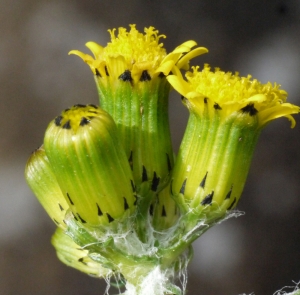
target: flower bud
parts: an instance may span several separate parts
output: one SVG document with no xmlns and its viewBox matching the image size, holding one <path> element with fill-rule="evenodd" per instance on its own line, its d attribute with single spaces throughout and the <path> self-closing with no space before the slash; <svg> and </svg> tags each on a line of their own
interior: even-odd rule
<svg viewBox="0 0 300 295">
<path fill-rule="evenodd" d="M 27 162 L 25 170 L 25 177 L 28 184 L 38 199 L 41 204 L 54 222 L 60 227 L 64 229 L 66 228 L 66 224 L 64 222 L 65 215 L 67 210 L 68 210 L 69 206 L 61 190 L 55 175 L 50 164 L 48 159 L 43 146 L 38 149 L 34 151 Z"/>
<path fill-rule="evenodd" d="M 67 265 L 76 269 L 83 272 L 96 277 L 105 277 L 112 272 L 110 269 L 105 268 L 99 263 L 93 260 L 88 256 L 89 252 L 85 250 L 75 243 L 69 236 L 64 233 L 64 231 L 58 228 L 53 236 L 51 241 L 57 252 L 57 255 L 60 261 Z"/>
<path fill-rule="evenodd" d="M 94 105 L 76 105 L 71 108 L 64 111 L 50 123 L 46 131 L 44 141 L 45 150 L 62 191 L 74 215 L 74 218 L 79 220 L 82 224 L 97 225 L 110 223 L 117 219 L 134 214 L 136 200 L 134 183 L 131 170 L 118 136 L 116 126 L 110 115 Z"/>
</svg>

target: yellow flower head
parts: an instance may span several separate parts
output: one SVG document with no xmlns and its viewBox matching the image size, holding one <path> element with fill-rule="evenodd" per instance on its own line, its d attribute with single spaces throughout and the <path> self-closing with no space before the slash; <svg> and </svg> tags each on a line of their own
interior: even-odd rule
<svg viewBox="0 0 300 295">
<path fill-rule="evenodd" d="M 217 68 L 213 72 L 208 65 L 205 65 L 202 71 L 199 71 L 199 67 L 192 67 L 192 71 L 185 74 L 187 81 L 185 81 L 178 70 L 175 75 L 170 75 L 167 78 L 170 83 L 186 100 L 186 105 L 192 111 L 201 114 L 206 109 L 205 106 L 209 106 L 208 113 L 213 114 L 217 111 L 223 119 L 238 111 L 246 112 L 252 115 L 257 115 L 259 127 L 265 126 L 270 121 L 280 117 L 287 117 L 291 122 L 291 127 L 295 127 L 295 121 L 291 114 L 299 113 L 300 110 L 298 106 L 286 102 L 287 92 L 281 89 L 279 84 L 272 85 L 270 82 L 263 84 L 249 75 L 246 77 L 240 77 L 238 73 L 233 74 L 229 72 L 224 72 Z"/>
<path fill-rule="evenodd" d="M 192 50 L 192 48 L 198 44 L 194 41 L 188 41 L 182 44 L 168 55 L 159 39 L 167 37 L 164 35 L 158 35 L 159 31 L 152 27 L 144 28 L 144 34 L 139 32 L 134 25 L 130 25 L 130 31 L 127 31 L 126 28 L 120 27 L 116 37 L 116 29 L 109 30 L 111 40 L 105 48 L 94 42 L 89 42 L 85 45 L 93 52 L 94 57 L 76 50 L 72 50 L 69 54 L 75 54 L 82 58 L 90 67 L 94 74 L 103 77 L 109 76 L 116 79 L 125 74 L 127 78 L 135 82 L 149 80 L 162 73 L 167 75 L 176 64 L 178 68 L 188 68 L 189 60 L 196 56 L 207 52 L 207 48 L 199 47 Z"/>
</svg>

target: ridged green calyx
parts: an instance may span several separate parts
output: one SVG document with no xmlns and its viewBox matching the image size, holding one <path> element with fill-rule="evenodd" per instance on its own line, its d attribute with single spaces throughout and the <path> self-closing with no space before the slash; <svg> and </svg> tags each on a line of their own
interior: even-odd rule
<svg viewBox="0 0 300 295">
<path fill-rule="evenodd" d="M 119 139 L 117 130 L 114 121 L 108 113 L 93 105 L 77 105 L 64 111 L 51 122 L 46 131 L 44 141 L 45 151 L 60 187 L 76 219 L 85 224 L 92 225 L 106 224 L 120 218 L 132 215 L 135 210 L 135 203 L 136 201 L 135 190 L 132 174 L 128 161 Z"/>
<path fill-rule="evenodd" d="M 33 152 L 27 162 L 25 170 L 25 177 L 28 184 L 38 199 L 41 204 L 54 222 L 60 227 L 64 229 L 67 227 L 64 221 L 65 215 L 69 207 L 69 206 L 61 190 L 56 177 L 47 157 L 43 146 Z"/>
<path fill-rule="evenodd" d="M 182 207 L 183 212 L 187 212 L 191 209 L 199 215 L 214 211 L 217 213 L 220 211 L 225 213 L 236 206 L 242 192 L 245 183 L 252 157 L 253 151 L 260 133 L 256 116 L 242 110 L 234 113 L 225 120 L 221 121 L 218 115 L 219 110 L 215 110 L 215 118 L 213 119 L 207 115 L 201 116 L 191 112 L 183 141 L 182 141 L 177 163 L 173 172 L 173 177 L 171 186 L 172 193 Z"/>
</svg>

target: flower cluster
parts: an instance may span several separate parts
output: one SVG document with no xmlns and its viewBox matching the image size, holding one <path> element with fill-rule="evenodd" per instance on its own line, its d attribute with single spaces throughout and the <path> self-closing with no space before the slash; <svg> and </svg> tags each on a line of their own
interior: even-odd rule
<svg viewBox="0 0 300 295">
<path fill-rule="evenodd" d="M 255 145 L 264 126 L 276 118 L 287 117 L 294 127 L 295 121 L 292 115 L 300 112 L 299 107 L 286 102 L 287 93 L 276 84 L 262 84 L 250 76 L 244 77 L 216 69 L 212 71 L 209 66 L 189 68 L 189 60 L 208 51 L 205 47 L 196 47 L 196 41 L 186 41 L 168 54 L 160 41 L 165 37 L 152 27 L 146 28 L 143 34 L 131 24 L 129 32 L 124 28 L 109 30 L 111 41 L 104 47 L 94 42 L 86 43 L 94 57 L 76 50 L 70 51 L 89 65 L 94 76 L 99 95 L 99 105 L 77 105 L 65 110 L 50 123 L 45 134 L 43 145 L 32 154 L 26 166 L 25 174 L 28 183 L 42 205 L 58 227 L 52 241 L 60 260 L 66 264 L 96 277 L 117 278 L 126 285 L 127 294 L 183 294 L 185 286 L 180 289 L 176 284 L 176 278 L 184 275 L 191 256 L 191 243 L 213 225 L 228 216 L 236 206 L 243 190 Z M 171 86 L 181 95 L 183 103 L 191 113 L 178 154 L 175 158 L 172 148 L 168 117 L 168 98 Z"/>
</svg>

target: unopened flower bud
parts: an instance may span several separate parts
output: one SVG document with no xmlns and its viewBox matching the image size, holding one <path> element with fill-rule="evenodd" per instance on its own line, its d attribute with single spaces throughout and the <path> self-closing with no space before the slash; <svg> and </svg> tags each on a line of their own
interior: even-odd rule
<svg viewBox="0 0 300 295">
<path fill-rule="evenodd" d="M 78 245 L 67 235 L 59 227 L 55 233 L 52 237 L 52 245 L 55 247 L 59 260 L 65 264 L 78 270 L 93 276 L 98 277 L 105 277 L 112 272 L 110 269 L 105 268 L 99 263 L 93 260 L 88 256 L 89 252 Z"/>
<path fill-rule="evenodd" d="M 25 170 L 25 177 L 28 184 L 38 199 L 41 204 L 54 222 L 60 227 L 64 229 L 67 226 L 64 222 L 65 215 L 67 210 L 68 210 L 69 206 L 61 190 L 56 177 L 53 171 L 48 159 L 43 146 L 38 149 L 34 151 L 27 162 Z"/>
<path fill-rule="evenodd" d="M 116 219 L 132 215 L 135 210 L 136 197 L 135 192 L 135 187 L 130 167 L 124 151 L 119 139 L 116 126 L 110 115 L 94 105 L 76 105 L 71 108 L 64 111 L 50 123 L 46 131 L 44 141 L 45 150 L 62 191 L 73 213 L 75 219 L 84 224 L 94 225 L 111 223 Z"/>
</svg>

